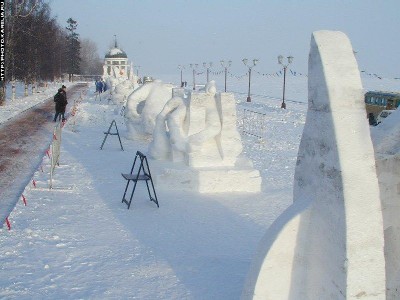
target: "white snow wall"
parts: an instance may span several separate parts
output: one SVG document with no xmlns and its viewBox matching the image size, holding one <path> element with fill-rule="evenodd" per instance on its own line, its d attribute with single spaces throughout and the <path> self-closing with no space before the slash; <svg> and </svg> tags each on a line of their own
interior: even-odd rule
<svg viewBox="0 0 400 300">
<path fill-rule="evenodd" d="M 376 162 L 377 166 L 378 176 L 380 186 L 381 198 L 383 210 L 385 245 L 386 275 L 387 299 L 392 300 L 400 299 L 400 157 L 399 153 L 394 155 L 388 155 L 378 158 Z"/>
<path fill-rule="evenodd" d="M 243 292 L 243 299 L 378 299 L 385 299 L 385 270 L 382 214 L 373 148 L 363 101 L 363 93 L 360 75 L 350 42 L 344 33 L 332 31 L 317 31 L 312 34 L 309 61 L 309 103 L 306 122 L 299 149 L 294 181 L 294 203 L 273 223 L 260 243 L 258 251 L 253 261 Z"/>
<path fill-rule="evenodd" d="M 387 290 L 386 295 L 388 300 L 393 300 L 400 299 L 400 203 L 400 109 L 397 109 L 379 125 L 371 128 L 371 135 L 375 150 L 376 164 L 382 204 L 384 229 L 386 269 L 386 286 Z"/>
<path fill-rule="evenodd" d="M 390 300 L 400 299 L 400 109 L 397 109 L 378 126 L 372 128 L 371 132 L 375 150 L 376 164 L 382 203 L 385 243 L 386 277 L 387 299 Z"/>
</svg>

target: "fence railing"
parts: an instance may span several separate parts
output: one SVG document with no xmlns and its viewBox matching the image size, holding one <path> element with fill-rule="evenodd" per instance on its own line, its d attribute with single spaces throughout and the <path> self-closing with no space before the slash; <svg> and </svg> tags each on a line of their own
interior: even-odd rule
<svg viewBox="0 0 400 300">
<path fill-rule="evenodd" d="M 87 90 L 86 90 L 82 92 L 80 92 L 79 98 L 73 100 L 73 105 L 70 111 L 70 115 L 72 119 L 72 122 L 68 122 L 70 123 L 72 127 L 72 131 L 76 132 L 76 116 L 78 111 L 78 107 L 79 105 L 83 100 L 83 96 L 86 96 L 87 92 Z"/>
<path fill-rule="evenodd" d="M 56 165 L 59 165 L 60 152 L 61 144 L 62 128 L 63 124 L 62 122 L 58 122 L 53 131 L 53 138 L 51 146 L 51 158 L 50 177 L 50 181 L 49 188 L 52 189 L 53 184 L 53 180 L 54 170 Z"/>
<path fill-rule="evenodd" d="M 243 133 L 257 137 L 260 139 L 264 139 L 266 135 L 267 123 L 267 116 L 266 114 L 254 111 L 248 109 L 244 109 L 243 118 Z"/>
</svg>

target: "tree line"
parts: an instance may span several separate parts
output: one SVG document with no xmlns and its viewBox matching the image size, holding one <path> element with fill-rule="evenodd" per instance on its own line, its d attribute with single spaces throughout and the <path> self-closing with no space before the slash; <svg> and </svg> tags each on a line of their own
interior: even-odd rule
<svg viewBox="0 0 400 300">
<path fill-rule="evenodd" d="M 70 81 L 73 74 L 102 74 L 102 62 L 98 54 L 96 45 L 89 39 L 81 40 L 77 31 L 79 23 L 70 17 L 64 26 L 59 24 L 57 18 L 52 16 L 49 4 L 44 0 L 5 0 L 5 80 L 0 82 L 3 92 L 0 96 L 0 106 L 4 99 L 4 89 L 8 82 L 20 81 L 34 85 L 42 81 L 52 81 L 61 79 L 67 73 Z"/>
</svg>

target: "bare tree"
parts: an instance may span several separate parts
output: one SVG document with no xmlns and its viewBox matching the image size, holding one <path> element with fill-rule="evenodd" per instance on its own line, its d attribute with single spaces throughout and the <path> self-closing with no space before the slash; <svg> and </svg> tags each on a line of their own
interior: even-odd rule
<svg viewBox="0 0 400 300">
<path fill-rule="evenodd" d="M 41 3 L 41 0 L 7 0 L 4 2 L 5 12 L 4 16 L 5 20 L 5 76 L 4 81 L 0 81 L 0 86 L 1 90 L 0 97 L 0 105 L 3 105 L 5 100 L 5 94 L 6 82 L 13 81 L 17 78 L 15 77 L 16 69 L 15 63 L 16 59 L 14 53 L 16 42 L 16 38 L 18 35 L 16 33 L 18 27 L 18 22 L 25 18 L 29 17 L 33 12 L 37 6 Z"/>
<path fill-rule="evenodd" d="M 66 32 L 58 24 L 56 19 L 51 16 L 51 11 L 49 5 L 43 0 L 5 0 L 5 80 L 0 82 L 3 92 L 0 96 L 0 105 L 4 103 L 6 83 L 11 81 L 20 80 L 26 83 L 31 83 L 41 80 L 53 79 L 65 72 L 66 64 L 61 58 L 65 53 L 65 46 Z"/>
<path fill-rule="evenodd" d="M 81 40 L 81 49 L 80 53 L 81 63 L 80 68 L 81 66 L 81 73 L 84 75 L 101 75 L 102 71 L 102 61 L 99 56 L 97 46 L 93 41 L 87 38 L 85 38 Z"/>
</svg>

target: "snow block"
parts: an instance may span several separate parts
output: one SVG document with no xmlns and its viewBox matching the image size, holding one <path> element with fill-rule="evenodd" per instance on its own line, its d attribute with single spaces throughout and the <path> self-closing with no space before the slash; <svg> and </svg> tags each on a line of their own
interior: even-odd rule
<svg viewBox="0 0 400 300">
<path fill-rule="evenodd" d="M 308 109 L 306 121 L 299 149 L 294 181 L 293 205 L 286 210 L 268 230 L 260 245 L 251 267 L 242 295 L 242 299 L 385 299 L 385 267 L 382 211 L 373 149 L 363 99 L 363 92 L 360 75 L 350 41 L 344 33 L 333 31 L 317 31 L 312 34 L 309 58 Z"/>
</svg>

